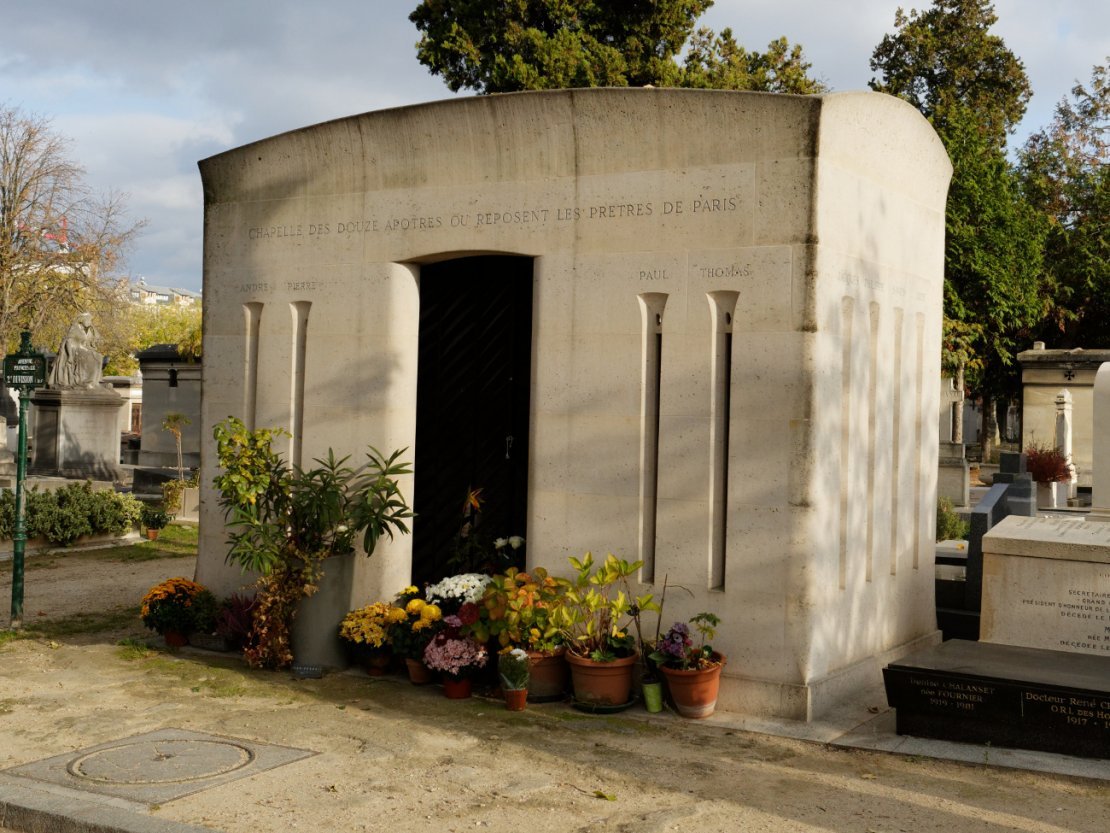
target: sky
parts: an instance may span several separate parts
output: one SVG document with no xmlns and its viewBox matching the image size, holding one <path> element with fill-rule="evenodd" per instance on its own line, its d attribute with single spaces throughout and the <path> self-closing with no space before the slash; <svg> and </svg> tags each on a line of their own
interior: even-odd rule
<svg viewBox="0 0 1110 833">
<path fill-rule="evenodd" d="M 185 3 L 162 0 L 54 0 L 46 5 L 30 0 L 0 0 L 4 36 L 0 51 L 0 105 L 50 119 L 54 131 L 70 139 L 70 157 L 85 169 L 87 183 L 96 191 L 126 193 L 129 218 L 146 224 L 127 256 L 126 272 L 149 283 L 201 291 L 203 198 L 196 161 L 249 142 L 316 123 L 375 110 L 454 97 L 447 87 L 417 62 L 414 47 L 419 35 L 407 17 L 419 0 L 189 0 Z M 729 27 L 745 48 L 761 50 L 779 35 L 802 45 L 815 75 L 836 91 L 863 90 L 873 76 L 868 60 L 883 35 L 893 31 L 897 7 L 927 9 L 932 0 L 718 0 L 699 22 L 716 30 Z M 1110 57 L 1110 0 L 994 0 L 999 20 L 993 30 L 1024 63 L 1035 94 L 1011 145 L 1050 123 L 1055 106 L 1077 82 L 1088 83 L 1092 67 Z"/>
</svg>

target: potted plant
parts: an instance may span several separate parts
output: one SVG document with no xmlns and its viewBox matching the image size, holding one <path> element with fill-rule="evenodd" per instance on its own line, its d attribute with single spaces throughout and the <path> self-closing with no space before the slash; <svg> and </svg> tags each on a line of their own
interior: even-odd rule
<svg viewBox="0 0 1110 833">
<path fill-rule="evenodd" d="M 382 675 L 388 669 L 392 656 L 388 639 L 388 629 L 406 617 L 405 610 L 383 602 L 376 602 L 351 611 L 340 621 L 339 636 L 352 657 L 372 675 Z"/>
<path fill-rule="evenodd" d="M 485 646 L 460 632 L 463 622 L 458 615 L 443 616 L 443 627 L 427 645 L 424 652 L 424 662 L 427 667 L 443 674 L 444 694 L 451 699 L 464 699 L 471 696 L 473 673 L 484 667 L 489 659 Z"/>
<path fill-rule="evenodd" d="M 1034 445 L 1026 449 L 1026 468 L 1037 485 L 1037 507 L 1042 508 L 1055 508 L 1060 505 L 1057 484 L 1068 483 L 1071 479 L 1068 457 L 1055 447 Z M 1066 505 L 1066 491 L 1063 498 L 1063 504 Z"/>
<path fill-rule="evenodd" d="M 465 573 L 447 577 L 425 588 L 425 596 L 428 602 L 439 606 L 445 615 L 458 614 L 464 604 L 477 605 L 484 595 L 485 589 L 492 579 L 489 575 L 477 573 Z"/>
<path fill-rule="evenodd" d="M 424 649 L 442 626 L 442 611 L 437 605 L 428 603 L 416 586 L 409 586 L 399 593 L 394 603 L 405 615 L 396 619 L 388 626 L 387 635 L 393 654 L 405 660 L 410 681 L 419 686 L 433 681 L 432 674 L 423 661 Z"/>
<path fill-rule="evenodd" d="M 498 669 L 501 686 L 507 709 L 511 711 L 519 711 L 524 710 L 528 695 L 530 672 L 530 660 L 527 652 L 519 648 L 512 648 L 504 651 L 498 656 Z"/>
<path fill-rule="evenodd" d="M 173 577 L 153 586 L 142 599 L 140 615 L 145 626 L 161 635 L 169 647 L 180 647 L 188 643 L 189 634 L 199 630 L 210 630 L 214 625 L 218 605 L 212 593 L 200 584 L 183 577 Z"/>
<path fill-rule="evenodd" d="M 554 610 L 555 623 L 566 646 L 576 704 L 586 708 L 621 708 L 629 705 L 634 668 L 637 659 L 636 640 L 627 630 L 635 615 L 644 610 L 658 610 L 651 593 L 634 599 L 629 588 L 629 579 L 642 565 L 641 561 L 629 562 L 618 558 L 611 553 L 595 568 L 591 552 L 582 559 L 569 559 L 577 574 L 573 580 L 563 580 L 562 602 Z"/>
<path fill-rule="evenodd" d="M 632 612 L 632 620 L 637 637 L 641 660 L 643 665 L 640 684 L 646 710 L 650 713 L 660 713 L 663 708 L 663 683 L 655 657 L 655 647 L 660 643 L 660 630 L 662 619 L 662 610 L 664 606 L 669 586 L 668 576 L 664 576 L 663 585 L 658 604 L 651 607 L 657 615 L 653 641 L 644 640 L 640 616 L 641 612 L 637 607 Z M 678 586 L 689 594 L 689 589 Z"/>
<path fill-rule="evenodd" d="M 708 641 L 714 639 L 720 619 L 712 613 L 701 612 L 686 622 L 675 622 L 657 645 L 651 657 L 665 677 L 670 697 L 680 715 L 691 718 L 704 718 L 713 714 L 718 696 L 720 675 L 727 658 L 713 650 Z M 693 625 L 700 635 L 700 642 L 695 646 L 688 625 Z"/>
<path fill-rule="evenodd" d="M 553 612 L 561 600 L 561 589 L 558 581 L 540 566 L 526 572 L 510 567 L 505 573 L 493 576 L 485 589 L 481 602 L 482 616 L 471 633 L 480 641 L 494 640 L 502 649 L 521 648 L 529 655 L 531 679 L 528 698 L 534 702 L 562 699 L 567 688 L 569 672 L 561 633 L 554 623 Z"/>
<path fill-rule="evenodd" d="M 146 529 L 146 535 L 149 540 L 155 540 L 157 539 L 161 529 L 165 528 L 172 520 L 172 516 L 168 513 L 159 505 L 155 505 L 143 504 L 140 515 L 140 524 Z"/>
<path fill-rule="evenodd" d="M 215 634 L 222 639 L 227 650 L 242 650 L 250 633 L 252 616 L 255 603 L 254 597 L 234 593 L 222 601 L 217 612 L 215 627 Z"/>
<path fill-rule="evenodd" d="M 341 617 L 336 601 L 346 595 L 345 582 L 353 572 L 354 549 L 360 538 L 363 551 L 369 557 L 383 536 L 409 532 L 405 522 L 412 515 L 396 479 L 410 472 L 406 464 L 398 461 L 403 450 L 384 456 L 371 446 L 362 465 L 348 466 L 348 457 L 336 458 L 332 450 L 311 469 L 289 464 L 271 448 L 273 439 L 286 433 L 278 429 L 247 429 L 241 420 L 231 417 L 214 428 L 220 473 L 214 480 L 230 531 L 228 561 L 259 575 L 252 630 L 243 654 L 252 667 L 284 668 L 293 663 L 293 622 L 299 614 L 303 625 L 297 633 L 300 666 L 342 665 L 343 652 L 336 635 Z M 308 599 L 323 588 L 317 599 Z"/>
</svg>

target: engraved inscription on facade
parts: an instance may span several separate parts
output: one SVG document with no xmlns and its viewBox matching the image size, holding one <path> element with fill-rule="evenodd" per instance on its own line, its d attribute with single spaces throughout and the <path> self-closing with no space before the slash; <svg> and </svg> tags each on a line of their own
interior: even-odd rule
<svg viewBox="0 0 1110 833">
<path fill-rule="evenodd" d="M 633 218 L 685 215 L 696 217 L 737 211 L 744 204 L 741 196 L 735 193 L 724 193 L 716 195 L 700 195 L 688 198 L 659 200 L 631 200 L 575 206 L 488 206 L 468 212 L 414 214 L 406 216 L 378 217 L 315 218 L 317 222 L 252 227 L 247 230 L 248 239 L 261 242 L 290 238 L 318 238 L 329 235 L 345 236 L 396 232 L 429 231 L 446 228 L 480 228 L 500 226 L 533 226 L 582 221 L 600 222 Z"/>
</svg>

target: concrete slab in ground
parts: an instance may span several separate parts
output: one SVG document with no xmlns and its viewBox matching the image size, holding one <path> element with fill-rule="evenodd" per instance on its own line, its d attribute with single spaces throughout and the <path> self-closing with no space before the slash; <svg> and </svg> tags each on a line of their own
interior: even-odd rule
<svg viewBox="0 0 1110 833">
<path fill-rule="evenodd" d="M 112 796 L 150 805 L 158 805 L 224 783 L 253 775 L 316 754 L 311 751 L 187 730 L 167 728 L 55 756 L 8 769 L 7 774 L 78 790 Z"/>
</svg>

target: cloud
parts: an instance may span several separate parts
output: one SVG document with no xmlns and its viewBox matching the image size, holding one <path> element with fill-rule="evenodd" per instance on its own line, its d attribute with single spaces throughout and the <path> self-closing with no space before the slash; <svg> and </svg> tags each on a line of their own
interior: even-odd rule
<svg viewBox="0 0 1110 833">
<path fill-rule="evenodd" d="M 384 108 L 452 97 L 451 93 L 416 60 L 414 45 L 419 33 L 407 19 L 418 0 L 333 0 L 315 5 L 293 0 L 201 0 L 173 4 L 134 0 L 54 0 L 47 14 L 25 3 L 5 15 L 5 51 L 0 54 L 0 100 L 53 118 L 56 130 L 73 138 L 73 157 L 86 168 L 93 188 L 129 192 L 132 215 L 150 220 L 131 257 L 131 269 L 153 282 L 200 288 L 202 196 L 196 161 L 227 149 L 318 122 Z M 700 22 L 717 30 L 729 26 L 743 46 L 760 50 L 779 35 L 803 46 L 816 74 L 837 90 L 865 89 L 872 75 L 868 63 L 874 47 L 892 27 L 897 6 L 928 8 L 932 0 L 856 0 L 852 4 L 805 0 L 718 0 Z M 1056 102 L 1110 53 L 1110 3 L 1087 0 L 996 0 L 997 32 L 1026 63 L 1036 94 L 1017 139 L 1049 122 Z"/>
</svg>

